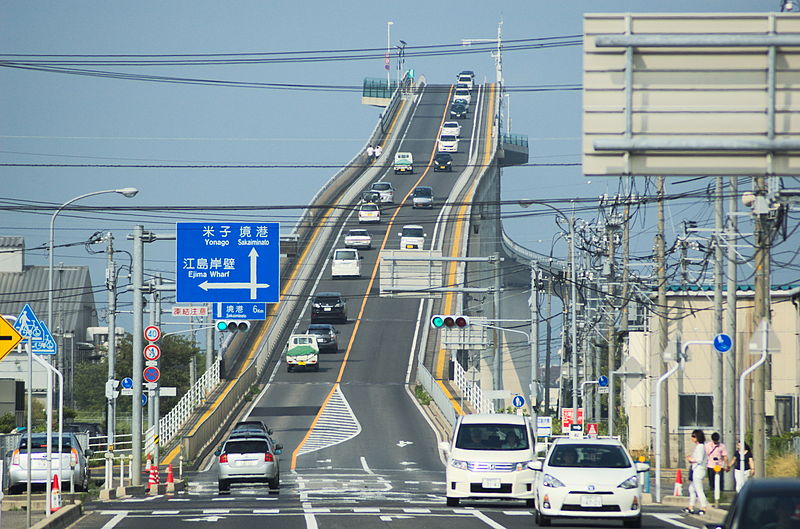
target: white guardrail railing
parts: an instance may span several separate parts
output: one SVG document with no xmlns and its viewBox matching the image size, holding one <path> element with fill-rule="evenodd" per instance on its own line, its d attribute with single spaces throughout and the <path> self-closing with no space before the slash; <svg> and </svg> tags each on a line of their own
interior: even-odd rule
<svg viewBox="0 0 800 529">
<path fill-rule="evenodd" d="M 196 408 L 204 403 L 208 394 L 216 388 L 220 381 L 220 359 L 218 358 L 211 366 L 182 397 L 169 413 L 159 420 L 160 445 L 164 446 L 169 443 L 192 414 Z"/>
<path fill-rule="evenodd" d="M 467 373 L 461 366 L 459 362 L 453 362 L 454 368 L 454 382 L 461 392 L 463 399 L 469 402 L 473 407 L 476 413 L 494 413 L 494 408 L 492 401 L 484 396 L 482 391 L 478 384 L 471 380 Z"/>
</svg>

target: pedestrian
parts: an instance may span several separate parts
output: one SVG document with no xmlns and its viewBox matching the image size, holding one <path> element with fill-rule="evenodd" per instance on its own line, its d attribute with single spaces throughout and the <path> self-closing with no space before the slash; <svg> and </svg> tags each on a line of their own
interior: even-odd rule
<svg viewBox="0 0 800 529">
<path fill-rule="evenodd" d="M 728 452 L 726 446 L 720 442 L 720 435 L 717 431 L 711 434 L 711 440 L 705 444 L 705 448 L 707 456 L 707 473 L 709 480 L 711 490 L 715 490 L 715 484 L 716 476 L 719 475 L 720 485 L 720 490 L 723 489 L 723 473 L 728 467 L 729 463 Z M 714 468 L 718 466 L 720 467 L 719 473 Z"/>
<path fill-rule="evenodd" d="M 693 451 L 685 457 L 690 464 L 690 471 L 691 481 L 689 485 L 689 503 L 688 507 L 683 509 L 684 513 L 704 515 L 708 504 L 703 485 L 707 466 L 707 456 L 705 448 L 705 436 L 703 431 L 699 429 L 694 429 L 691 435 L 691 440 L 695 445 Z M 694 510 L 695 502 L 699 503 L 699 510 Z"/>
<path fill-rule="evenodd" d="M 738 493 L 748 479 L 754 475 L 754 469 L 755 467 L 750 445 L 745 443 L 744 457 L 741 457 L 741 442 L 737 442 L 737 449 L 735 453 L 730 466 L 734 471 L 735 488 Z"/>
<path fill-rule="evenodd" d="M 373 145 L 369 144 L 366 150 L 367 158 L 370 163 L 372 162 L 374 155 L 374 150 Z"/>
<path fill-rule="evenodd" d="M 377 145 L 374 150 L 374 157 L 376 161 L 379 159 L 382 154 L 382 147 L 381 145 Z"/>
</svg>

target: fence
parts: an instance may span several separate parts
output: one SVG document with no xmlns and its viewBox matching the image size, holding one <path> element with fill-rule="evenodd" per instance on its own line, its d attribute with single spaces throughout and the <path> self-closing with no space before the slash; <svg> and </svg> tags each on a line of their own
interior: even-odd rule
<svg viewBox="0 0 800 529">
<path fill-rule="evenodd" d="M 205 403 L 207 395 L 216 388 L 220 381 L 220 359 L 218 358 L 211 366 L 181 398 L 171 411 L 159 420 L 160 444 L 165 445 L 172 440 L 186 421 L 199 406 Z"/>
<path fill-rule="evenodd" d="M 416 381 L 431 395 L 433 400 L 440 410 L 450 425 L 454 427 L 456 420 L 456 413 L 454 408 L 447 397 L 441 389 L 432 375 L 423 364 L 418 364 L 417 375 Z"/>
<path fill-rule="evenodd" d="M 468 379 L 468 375 L 459 362 L 454 362 L 454 382 L 461 392 L 463 399 L 469 402 L 473 407 L 476 413 L 492 413 L 494 409 L 491 399 L 486 398 L 483 394 L 481 388 L 474 382 Z"/>
</svg>

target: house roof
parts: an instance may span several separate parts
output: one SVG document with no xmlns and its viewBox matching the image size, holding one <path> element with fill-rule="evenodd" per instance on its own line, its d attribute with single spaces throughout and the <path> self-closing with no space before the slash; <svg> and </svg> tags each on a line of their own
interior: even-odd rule
<svg viewBox="0 0 800 529">
<path fill-rule="evenodd" d="M 20 236 L 0 236 L 0 248 L 20 248 L 24 247 L 24 238 Z"/>
</svg>

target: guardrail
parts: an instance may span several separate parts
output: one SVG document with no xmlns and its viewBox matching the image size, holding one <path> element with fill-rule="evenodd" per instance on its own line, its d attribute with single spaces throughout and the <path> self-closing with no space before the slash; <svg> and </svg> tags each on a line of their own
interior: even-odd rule
<svg viewBox="0 0 800 529">
<path fill-rule="evenodd" d="M 426 390 L 442 413 L 445 418 L 451 426 L 454 426 L 456 421 L 456 413 L 448 398 L 441 389 L 432 375 L 422 363 L 417 365 L 416 381 Z"/>
<path fill-rule="evenodd" d="M 504 251 L 510 256 L 516 257 L 520 260 L 530 262 L 535 262 L 540 268 L 548 270 L 552 273 L 563 273 L 567 267 L 567 262 L 544 255 L 524 247 L 510 238 L 503 227 L 501 231 L 502 237 L 502 243 Z"/>
<path fill-rule="evenodd" d="M 528 148 L 528 135 L 514 134 L 503 133 L 501 136 L 501 143 L 505 144 L 521 146 L 522 147 Z"/>
<path fill-rule="evenodd" d="M 192 414 L 198 407 L 205 403 L 207 395 L 216 388 L 220 381 L 220 368 L 221 356 L 213 362 L 211 366 L 181 398 L 171 411 L 159 420 L 160 445 L 166 445 L 172 440 Z"/>
<path fill-rule="evenodd" d="M 461 392 L 463 398 L 469 402 L 474 408 L 476 413 L 490 413 L 494 412 L 494 407 L 491 400 L 485 397 L 480 387 L 474 382 L 468 379 L 466 371 L 461 366 L 458 362 L 453 362 L 454 368 L 454 382 Z"/>
</svg>

